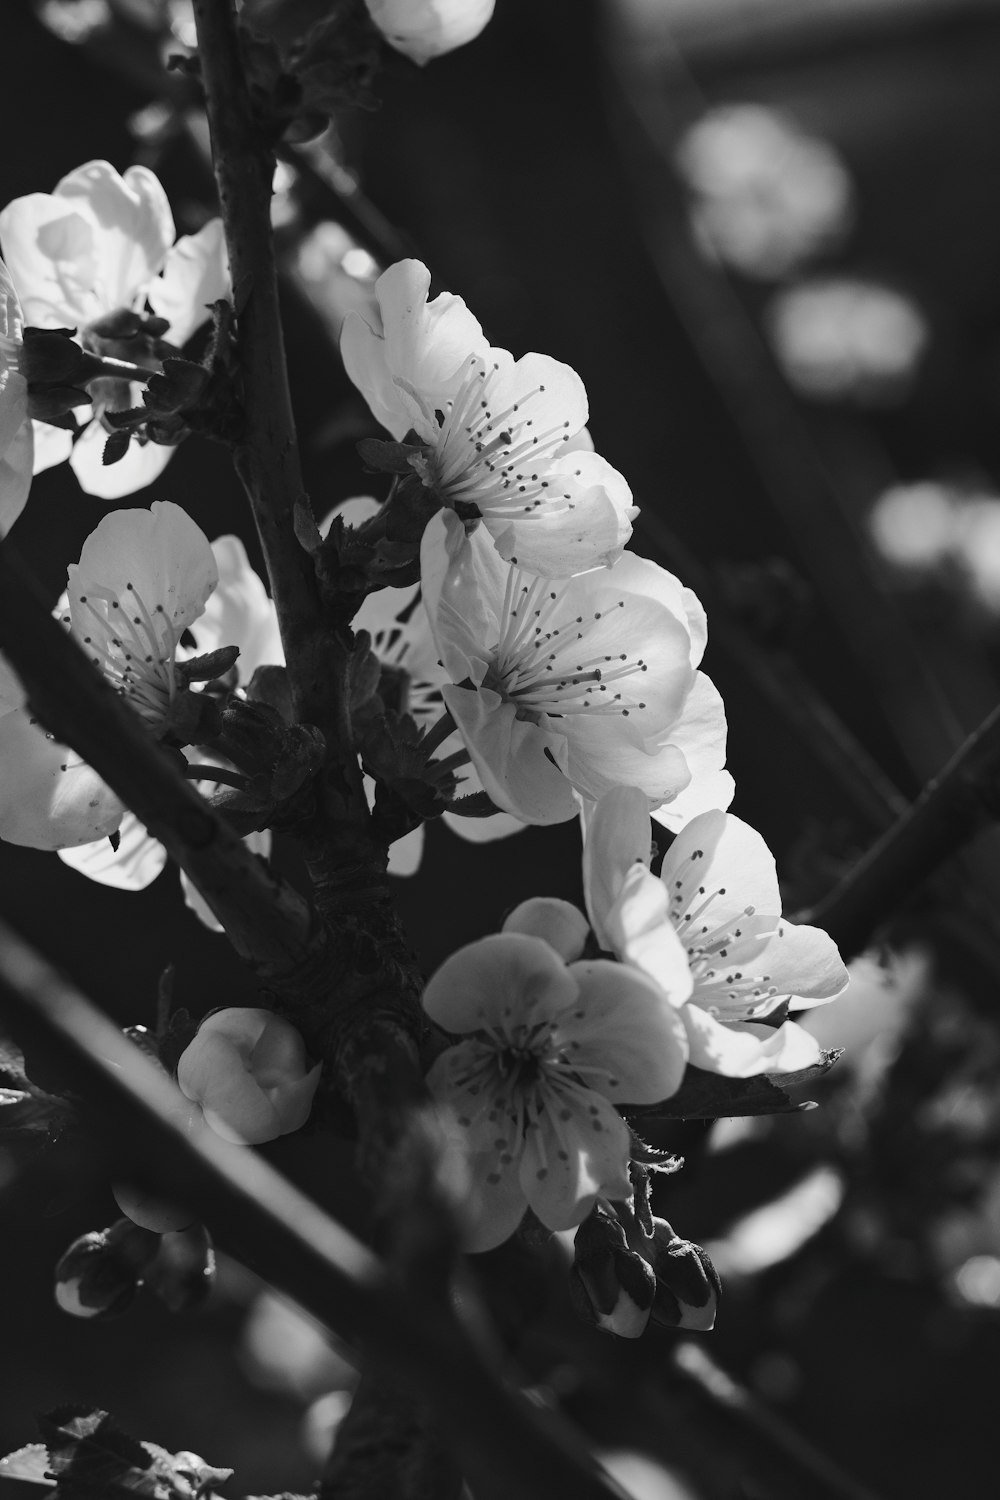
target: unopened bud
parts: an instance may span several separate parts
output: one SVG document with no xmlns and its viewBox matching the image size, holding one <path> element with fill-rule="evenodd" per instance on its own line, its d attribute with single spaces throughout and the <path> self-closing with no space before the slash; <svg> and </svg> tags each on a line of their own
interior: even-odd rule
<svg viewBox="0 0 1000 1500">
<path fill-rule="evenodd" d="M 575 1236 L 575 1255 L 570 1284 L 571 1297 L 578 1314 L 601 1329 L 626 1338 L 638 1338 L 647 1326 L 656 1288 L 656 1277 L 648 1261 L 629 1248 L 622 1224 L 603 1213 L 594 1213 L 580 1226 Z"/>
<path fill-rule="evenodd" d="M 112 1184 L 112 1192 L 118 1206 L 132 1223 L 146 1230 L 161 1234 L 184 1229 L 191 1225 L 194 1219 L 193 1211 L 149 1192 L 128 1182 L 117 1182 Z"/>
<path fill-rule="evenodd" d="M 208 1017 L 179 1059 L 177 1081 L 185 1096 L 202 1107 L 206 1122 L 225 1139 L 240 1144 L 259 1144 L 300 1128 L 308 1118 L 319 1079 L 320 1065 L 308 1069 L 302 1035 L 288 1022 L 264 1008 L 226 1008 Z"/>
<path fill-rule="evenodd" d="M 30 385 L 78 386 L 87 378 L 91 361 L 73 337 L 70 329 L 47 329 L 28 327 L 24 329 L 23 344 L 18 356 L 18 369 Z"/>
<path fill-rule="evenodd" d="M 58 1262 L 55 1273 L 55 1297 L 60 1307 L 72 1315 L 85 1318 L 114 1316 L 126 1310 L 136 1295 L 143 1272 L 159 1248 L 159 1236 L 123 1219 L 107 1230 L 85 1234 L 73 1242 Z"/>
<path fill-rule="evenodd" d="M 652 1308 L 652 1320 L 662 1326 L 709 1332 L 714 1327 L 721 1288 L 720 1280 L 708 1254 L 699 1244 L 678 1237 L 668 1221 L 654 1217 L 654 1232 L 647 1254 L 656 1273 L 656 1293 Z"/>
<path fill-rule="evenodd" d="M 215 1256 L 210 1234 L 203 1224 L 198 1223 L 177 1232 L 164 1234 L 155 1260 L 145 1276 L 146 1285 L 175 1313 L 192 1309 L 200 1305 L 209 1295 L 215 1280 Z"/>
</svg>

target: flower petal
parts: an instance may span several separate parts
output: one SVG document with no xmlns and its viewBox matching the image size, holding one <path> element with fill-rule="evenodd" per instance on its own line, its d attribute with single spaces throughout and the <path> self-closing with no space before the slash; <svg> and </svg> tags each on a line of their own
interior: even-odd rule
<svg viewBox="0 0 1000 1500">
<path fill-rule="evenodd" d="M 14 370 L 6 370 L 0 378 L 0 536 L 5 535 L 23 511 L 30 490 L 34 464 L 34 444 L 33 425 L 27 416 L 27 387 L 23 377 Z"/>
<path fill-rule="evenodd" d="M 445 960 L 428 982 L 423 997 L 424 1008 L 433 1020 L 449 1032 L 461 1034 L 487 1028 L 532 1025 L 557 1016 L 574 1003 L 578 985 L 554 950 L 540 938 L 511 933 L 490 935 L 464 947 Z"/>
<path fill-rule="evenodd" d="M 24 709 L 0 715 L 0 764 L 4 769 L 0 782 L 0 837 L 12 843 L 42 849 L 54 849 L 90 843 L 115 831 L 123 814 L 123 804 L 95 773 L 70 750 L 47 736 Z"/>
<path fill-rule="evenodd" d="M 621 960 L 637 968 L 654 980 L 675 1006 L 683 1004 L 691 994 L 694 983 L 687 951 L 671 920 L 669 894 L 662 881 L 637 863 L 627 874 L 618 897 L 607 916 L 606 923 L 611 948 Z"/>
<path fill-rule="evenodd" d="M 514 706 L 490 691 L 472 691 L 448 685 L 443 688 L 443 696 L 469 751 L 487 794 L 497 807 L 526 823 L 547 824 L 567 821 L 578 814 L 572 788 L 558 762 L 565 758 L 564 741 L 542 727 L 518 718 Z"/>
<path fill-rule="evenodd" d="M 33 421 L 34 449 L 33 470 L 35 475 L 68 459 L 73 446 L 73 435 L 68 429 L 56 427 L 47 422 Z"/>
<path fill-rule="evenodd" d="M 218 573 L 218 582 L 205 604 L 204 611 L 190 626 L 199 653 L 208 653 L 226 645 L 238 645 L 240 649 L 238 665 L 241 682 L 248 682 L 259 665 L 284 665 L 284 656 L 275 608 L 260 578 L 250 564 L 243 542 L 233 534 L 216 538 L 211 547 Z"/>
<path fill-rule="evenodd" d="M 175 234 L 173 218 L 165 192 L 156 176 L 146 167 L 131 166 L 122 177 L 108 162 L 99 160 L 86 163 L 60 180 L 54 195 L 78 210 L 94 227 L 95 278 L 92 286 L 102 312 L 119 307 L 131 307 L 161 268 Z"/>
<path fill-rule="evenodd" d="M 605 917 L 617 900 L 628 871 L 637 862 L 648 867 L 651 850 L 651 836 L 648 798 L 639 788 L 621 785 L 605 793 L 589 811 L 583 851 L 583 879 L 586 907 L 600 947 L 608 951 L 613 947 L 605 926 Z"/>
<path fill-rule="evenodd" d="M 420 65 L 471 41 L 481 33 L 493 14 L 495 0 L 365 0 L 372 19 L 384 36 L 388 44 Z"/>
<path fill-rule="evenodd" d="M 534 1128 L 529 1128 L 519 1172 L 521 1186 L 533 1211 L 550 1230 L 573 1228 L 587 1216 L 599 1195 L 614 1198 L 627 1198 L 632 1192 L 628 1171 L 631 1143 L 629 1128 L 607 1099 L 589 1089 L 560 1090 L 558 1106 L 542 1111 Z"/>
<path fill-rule="evenodd" d="M 138 891 L 146 888 L 161 873 L 167 862 L 167 855 L 163 845 L 153 838 L 135 815 L 126 810 L 118 829 L 119 844 L 116 851 L 107 837 L 93 843 L 58 850 L 61 861 L 79 873 L 101 885 L 124 890 Z"/>
<path fill-rule="evenodd" d="M 411 831 L 395 841 L 389 848 L 387 870 L 388 874 L 398 878 L 406 878 L 416 873 L 420 866 L 423 854 L 425 838 L 424 830 L 422 826 Z"/>
<path fill-rule="evenodd" d="M 483 510 L 484 522 L 501 556 L 529 571 L 551 578 L 567 577 L 598 566 L 609 566 L 617 562 L 632 533 L 632 520 L 638 512 L 625 478 L 601 457 L 588 451 L 573 455 L 572 468 L 566 459 L 548 470 L 548 484 L 555 499 L 552 504 L 526 507 L 522 513 L 508 510 Z"/>
<path fill-rule="evenodd" d="M 727 726 L 723 701 L 713 683 L 701 672 L 697 672 L 682 714 L 670 732 L 671 743 L 683 753 L 691 778 L 687 786 L 671 799 L 652 811 L 652 816 L 662 825 L 675 832 L 700 813 L 710 809 L 727 809 L 736 790 L 733 778 L 723 767 L 726 759 Z"/>
<path fill-rule="evenodd" d="M 506 933 L 518 933 L 541 938 L 567 963 L 581 958 L 589 933 L 587 920 L 577 907 L 562 899 L 550 897 L 533 897 L 521 903 L 509 913 L 504 921 L 502 930 Z"/>
<path fill-rule="evenodd" d="M 780 1073 L 797 1071 L 820 1061 L 823 1053 L 814 1038 L 794 1022 L 786 1022 L 778 1028 L 742 1023 L 723 1024 L 697 1005 L 689 1004 L 680 1011 L 688 1031 L 691 1064 L 730 1077 L 750 1077 L 769 1072 Z"/>
<path fill-rule="evenodd" d="M 640 1104 L 658 1102 L 673 1095 L 681 1083 L 688 1054 L 685 1028 L 679 1013 L 656 984 L 628 966 L 604 959 L 571 964 L 568 972 L 579 985 L 578 1002 L 559 1017 L 556 1038 L 570 1048 L 569 1067 L 587 1083 L 612 1100 Z"/>
<path fill-rule="evenodd" d="M 705 946 L 717 936 L 737 927 L 745 915 L 780 916 L 781 904 L 774 858 L 760 834 L 734 815 L 709 810 L 696 817 L 682 829 L 666 854 L 660 876 L 670 892 L 676 922 L 691 917 L 690 925 L 703 934 Z"/>
<path fill-rule="evenodd" d="M 210 304 L 231 295 L 229 266 L 222 220 L 218 217 L 209 220 L 195 235 L 181 237 L 168 250 L 162 275 L 150 281 L 147 297 L 155 313 L 169 321 L 168 341 L 180 350 L 197 328 L 210 317 Z"/>
</svg>

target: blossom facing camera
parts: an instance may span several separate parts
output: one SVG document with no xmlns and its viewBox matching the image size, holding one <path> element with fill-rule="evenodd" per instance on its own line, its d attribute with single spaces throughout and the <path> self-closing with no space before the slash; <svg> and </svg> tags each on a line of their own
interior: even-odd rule
<svg viewBox="0 0 1000 1500">
<path fill-rule="evenodd" d="M 428 1073 L 428 1087 L 455 1122 L 468 1158 L 470 1185 L 465 1249 L 478 1252 L 494 1248 L 514 1233 L 528 1206 L 550 1230 L 570 1229 L 585 1220 L 599 1196 L 628 1197 L 631 1134 L 615 1103 L 653 1103 L 673 1095 L 681 1082 L 687 1057 L 685 1030 L 675 1009 L 649 980 L 623 965 L 600 960 L 566 964 L 542 938 L 509 931 L 480 940 L 455 952 L 432 976 L 422 997 L 426 1011 L 442 1028 L 463 1038 L 438 1057 Z"/>
<path fill-rule="evenodd" d="M 599 1211 L 586 1220 L 578 1229 L 574 1244 L 574 1262 L 571 1270 L 570 1291 L 575 1308 L 584 1320 L 605 1331 L 626 1338 L 639 1338 L 647 1326 L 657 1289 L 657 1278 L 649 1262 L 629 1247 L 622 1223 Z"/>
<path fill-rule="evenodd" d="M 235 1007 L 223 1009 L 208 1017 L 178 1061 L 177 1080 L 183 1094 L 201 1107 L 207 1124 L 221 1137 L 237 1144 L 260 1144 L 300 1128 L 308 1118 L 319 1078 L 321 1064 L 308 1069 L 302 1036 L 291 1024 L 266 1009 Z"/>
<path fill-rule="evenodd" d="M 493 15 L 495 0 L 366 0 L 368 10 L 374 23 L 389 45 L 421 66 L 436 57 L 451 51 L 475 39 L 483 30 Z"/>
<path fill-rule="evenodd" d="M 655 1273 L 656 1289 L 651 1311 L 651 1320 L 661 1326 L 708 1332 L 714 1328 L 721 1289 L 721 1283 L 710 1257 L 700 1245 L 677 1236 L 671 1225 L 663 1219 L 655 1218 L 652 1241 L 646 1253 Z"/>
</svg>

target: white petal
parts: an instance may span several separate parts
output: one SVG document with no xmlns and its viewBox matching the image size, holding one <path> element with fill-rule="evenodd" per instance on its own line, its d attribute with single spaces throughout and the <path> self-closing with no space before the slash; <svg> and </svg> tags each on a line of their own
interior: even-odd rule
<svg viewBox="0 0 1000 1500">
<path fill-rule="evenodd" d="M 169 320 L 170 326 L 165 338 L 176 348 L 181 349 L 197 328 L 210 317 L 209 304 L 230 296 L 231 287 L 227 252 L 222 219 L 213 217 L 195 235 L 182 237 L 168 250 L 162 275 L 153 279 L 149 285 L 148 300 L 156 314 Z"/>
<path fill-rule="evenodd" d="M 0 836 L 9 842 L 41 849 L 55 849 L 88 843 L 111 834 L 118 826 L 124 807 L 108 786 L 68 748 L 47 737 L 24 709 L 0 715 Z"/>
<path fill-rule="evenodd" d="M 489 1027 L 507 1028 L 549 1020 L 574 1003 L 578 986 L 557 954 L 542 939 L 518 934 L 494 934 L 464 947 L 445 960 L 428 982 L 423 995 L 424 1007 L 431 1018 L 448 1032 L 461 1034 Z"/>
<path fill-rule="evenodd" d="M 26 324 L 39 327 L 77 327 L 103 309 L 98 308 L 93 291 L 97 269 L 95 253 L 96 233 L 92 219 L 66 200 L 49 194 L 35 193 L 15 199 L 0 212 L 0 234 L 7 266 L 18 290 Z"/>
<path fill-rule="evenodd" d="M 284 665 L 284 656 L 275 608 L 260 578 L 250 564 L 243 542 L 235 535 L 224 535 L 210 544 L 218 572 L 218 583 L 207 600 L 203 613 L 190 626 L 199 653 L 208 653 L 225 646 L 236 645 L 240 648 L 238 667 L 241 682 L 248 682 L 259 665 Z"/>
<path fill-rule="evenodd" d="M 492 842 L 520 832 L 527 826 L 524 821 L 509 813 L 500 812 L 483 817 L 468 817 L 445 812 L 442 817 L 442 823 L 453 833 L 467 842 L 478 844 Z M 468 784 L 473 778 L 464 767 L 461 773 L 464 779 L 457 795 L 468 795 L 472 791 Z"/>
<path fill-rule="evenodd" d="M 550 897 L 534 897 L 518 905 L 504 920 L 502 931 L 506 933 L 514 932 L 541 938 L 567 963 L 579 959 L 583 952 L 589 933 L 587 920 L 577 907 L 562 899 Z"/>
<path fill-rule="evenodd" d="M 709 809 L 727 809 L 736 790 L 732 776 L 722 769 L 726 758 L 727 726 L 722 698 L 712 682 L 702 672 L 698 672 L 682 713 L 670 732 L 671 742 L 683 753 L 692 780 L 673 799 L 654 809 L 652 815 L 658 822 L 675 832 L 691 819 Z"/>
<path fill-rule="evenodd" d="M 0 379 L 0 536 L 6 534 L 22 512 L 30 490 L 33 470 L 34 448 L 32 423 L 27 417 L 27 387 L 23 377 L 13 370 L 7 370 Z"/>
<path fill-rule="evenodd" d="M 787 1022 L 777 1028 L 741 1023 L 724 1025 L 695 1004 L 689 1004 L 680 1011 L 688 1031 L 691 1064 L 730 1077 L 748 1077 L 766 1073 L 788 1073 L 813 1065 L 821 1060 L 821 1050 L 814 1038 L 793 1022 Z"/>
<path fill-rule="evenodd" d="M 401 838 L 396 840 L 389 848 L 387 870 L 389 874 L 398 878 L 406 878 L 416 873 L 421 864 L 425 839 L 424 830 L 422 826 L 412 830 Z"/>
<path fill-rule="evenodd" d="M 708 945 L 715 935 L 737 927 L 744 915 L 781 916 L 781 902 L 774 859 L 762 837 L 754 829 L 731 814 L 711 811 L 700 814 L 682 829 L 664 858 L 660 876 L 670 891 L 675 920 L 680 921 L 697 909 L 705 912 L 698 917 L 698 927 L 708 926 L 703 941 Z"/>
<path fill-rule="evenodd" d="M 446 686 L 442 694 L 469 750 L 487 794 L 497 807 L 526 823 L 548 824 L 566 821 L 576 816 L 577 808 L 571 785 L 556 762 L 564 756 L 559 737 L 536 725 L 517 718 L 513 704 L 503 702 L 495 692 L 475 691 Z"/>
<path fill-rule="evenodd" d="M 119 844 L 116 851 L 107 837 L 93 843 L 57 851 L 62 862 L 99 884 L 118 889 L 136 891 L 144 889 L 161 873 L 167 861 L 166 849 L 148 833 L 144 826 L 130 811 L 125 811 L 118 829 Z"/>
<path fill-rule="evenodd" d="M 469 42 L 479 35 L 493 15 L 495 0 L 365 0 L 372 18 L 390 46 L 422 66 L 434 58 Z"/>
<path fill-rule="evenodd" d="M 365 397 L 375 416 L 397 440 L 402 438 L 412 424 L 412 403 L 405 400 L 396 379 L 418 391 L 430 411 L 447 404 L 454 393 L 462 365 L 471 354 L 485 354 L 489 347 L 479 324 L 461 298 L 445 292 L 428 303 L 430 273 L 421 262 L 407 259 L 389 267 L 374 286 L 379 307 L 378 327 L 352 312 L 345 319 L 340 349 L 348 375 Z"/>
<path fill-rule="evenodd" d="M 103 455 L 109 435 L 98 420 L 92 420 L 73 445 L 69 460 L 78 481 L 85 493 L 104 499 L 115 500 L 128 497 L 149 486 L 160 475 L 175 451 L 174 447 L 152 442 L 142 443 L 132 439 L 123 457 L 113 464 L 104 465 Z"/>
<path fill-rule="evenodd" d="M 571 469 L 563 462 L 546 471 L 554 502 L 526 508 L 524 515 L 506 508 L 492 512 L 484 508 L 484 522 L 501 556 L 528 571 L 552 578 L 567 577 L 598 566 L 609 566 L 618 560 L 632 533 L 632 520 L 637 513 L 626 481 L 609 463 L 595 453 L 583 452 L 575 455 Z"/>
<path fill-rule="evenodd" d="M 70 456 L 73 444 L 73 435 L 68 429 L 56 427 L 47 422 L 33 421 L 34 445 L 34 471 L 36 475 L 47 469 L 67 460 Z"/>
<path fill-rule="evenodd" d="M 568 1066 L 580 1074 L 584 1082 L 612 1100 L 640 1104 L 658 1102 L 671 1096 L 681 1084 L 688 1053 L 685 1027 L 681 1019 L 687 1008 L 678 1011 L 656 984 L 628 966 L 602 959 L 571 964 L 569 972 L 579 985 L 578 1002 L 557 1018 L 556 1039 L 570 1047 Z"/>
<path fill-rule="evenodd" d="M 154 502 L 150 510 L 128 509 L 108 513 L 84 543 L 79 564 L 69 566 L 68 594 L 75 633 L 82 637 L 92 633 L 95 623 L 87 590 L 109 592 L 122 610 L 132 594 L 138 597 L 162 633 L 165 650 L 172 631 L 174 645 L 181 635 L 199 617 L 218 578 L 214 554 L 203 532 L 181 507 L 171 502 Z M 116 612 L 109 604 L 107 614 L 109 622 Z"/>
<path fill-rule="evenodd" d="M 634 864 L 626 876 L 617 899 L 607 914 L 606 925 L 610 948 L 625 962 L 639 969 L 655 981 L 674 1005 L 680 1005 L 691 995 L 694 983 L 686 949 L 671 920 L 669 893 L 663 882 L 640 864 Z"/>
<path fill-rule="evenodd" d="M 589 1089 L 560 1090 L 553 1108 L 543 1111 L 535 1128 L 529 1129 L 520 1167 L 520 1183 L 536 1216 L 552 1230 L 573 1228 L 587 1216 L 599 1195 L 614 1198 L 627 1198 L 631 1193 L 628 1166 L 631 1147 L 629 1128 L 606 1099 Z"/>
<path fill-rule="evenodd" d="M 55 196 L 75 208 L 93 226 L 94 290 L 102 312 L 133 305 L 161 268 L 174 238 L 174 222 L 166 195 L 156 176 L 145 167 L 130 166 L 122 176 L 106 161 L 90 161 L 64 177 L 55 189 Z"/>
<path fill-rule="evenodd" d="M 597 940 L 602 949 L 610 950 L 612 945 L 605 926 L 605 917 L 619 897 L 627 872 L 637 862 L 648 866 L 651 852 L 651 836 L 648 798 L 638 787 L 618 786 L 605 793 L 589 812 L 583 852 L 583 880 L 586 905 Z"/>
</svg>

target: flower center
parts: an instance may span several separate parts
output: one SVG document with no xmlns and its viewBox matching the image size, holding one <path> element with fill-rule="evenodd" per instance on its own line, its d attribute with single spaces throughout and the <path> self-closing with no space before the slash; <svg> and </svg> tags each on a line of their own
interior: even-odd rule
<svg viewBox="0 0 1000 1500">
<path fill-rule="evenodd" d="M 729 962 L 732 948 L 748 937 L 740 925 L 714 926 L 710 911 L 714 902 L 726 893 L 726 887 L 709 890 L 704 885 L 698 886 L 686 909 L 682 880 L 676 880 L 671 895 L 671 919 L 685 947 L 695 987 L 692 999 L 714 1015 L 719 1016 L 719 1007 L 712 1003 L 713 998 L 743 1002 L 742 1018 L 766 1014 L 773 1008 L 778 991 L 771 983 L 769 974 L 748 972 Z M 756 916 L 756 908 L 750 904 L 743 910 L 743 917 Z M 704 858 L 704 850 L 692 851 L 691 859 L 696 862 Z M 777 928 L 779 936 L 783 930 L 779 921 Z"/>
<path fill-rule="evenodd" d="M 115 591 L 90 583 L 87 594 L 76 595 L 76 600 L 87 612 L 92 622 L 82 640 L 92 659 L 119 694 L 129 698 L 131 704 L 153 730 L 165 729 L 176 690 L 175 657 L 179 635 L 160 602 L 150 611 L 130 581 L 120 598 Z"/>
<path fill-rule="evenodd" d="M 548 472 L 551 460 L 573 434 L 568 420 L 552 423 L 539 399 L 546 396 L 545 384 L 519 392 L 517 400 L 510 399 L 509 372 L 473 354 L 467 362 L 465 376 L 453 400 L 431 413 L 425 399 L 407 383 L 400 382 L 424 412 L 433 451 L 420 468 L 425 484 L 436 491 L 447 504 L 473 506 L 481 514 L 487 511 L 527 515 L 541 507 L 571 509 L 575 503 L 560 487 L 558 477 Z"/>
<path fill-rule="evenodd" d="M 645 661 L 627 651 L 609 652 L 596 649 L 607 641 L 599 641 L 598 623 L 614 612 L 627 610 L 627 600 L 621 597 L 601 610 L 575 614 L 571 600 L 551 582 L 511 567 L 500 617 L 500 633 L 493 664 L 484 683 L 514 705 L 517 717 L 537 723 L 541 714 L 556 718 L 583 713 L 629 716 L 647 708 L 640 694 L 642 675 L 649 669 Z"/>
</svg>

